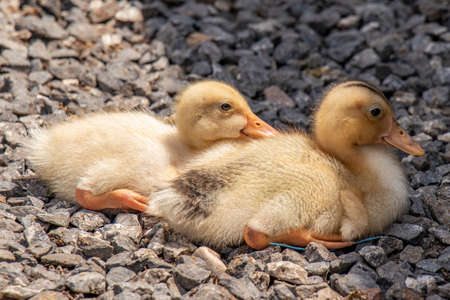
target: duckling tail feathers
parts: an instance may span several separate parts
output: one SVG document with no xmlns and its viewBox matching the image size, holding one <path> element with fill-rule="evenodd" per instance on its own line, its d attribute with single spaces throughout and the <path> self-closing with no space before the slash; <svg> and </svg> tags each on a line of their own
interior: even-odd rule
<svg viewBox="0 0 450 300">
<path fill-rule="evenodd" d="M 167 220 L 171 223 L 175 223 L 175 224 L 202 219 L 209 215 L 208 205 L 205 204 L 201 197 L 194 199 L 186 196 L 173 187 L 169 187 L 150 194 L 150 199 L 146 213 L 153 216 L 161 217 Z"/>
<path fill-rule="evenodd" d="M 161 217 L 165 217 L 163 211 L 165 211 L 169 208 L 171 200 L 173 197 L 170 193 L 170 189 L 165 189 L 160 191 L 152 193 L 150 196 L 150 199 L 148 205 L 148 209 L 144 212 L 147 214 L 152 216 Z"/>
<path fill-rule="evenodd" d="M 154 216 L 163 218 L 172 223 L 179 223 L 182 219 L 186 217 L 186 211 L 183 210 L 180 204 L 185 202 L 183 195 L 181 195 L 173 188 L 169 187 L 155 192 L 150 195 L 150 200 L 148 204 L 148 208 L 145 213 Z"/>
<path fill-rule="evenodd" d="M 49 143 L 49 138 L 47 132 L 44 130 L 38 129 L 34 129 L 30 134 L 30 136 L 21 143 L 21 147 L 27 160 L 30 161 L 33 168 L 38 168 L 42 166 L 42 165 L 46 165 L 50 158 L 49 155 L 49 151 L 48 147 Z"/>
</svg>

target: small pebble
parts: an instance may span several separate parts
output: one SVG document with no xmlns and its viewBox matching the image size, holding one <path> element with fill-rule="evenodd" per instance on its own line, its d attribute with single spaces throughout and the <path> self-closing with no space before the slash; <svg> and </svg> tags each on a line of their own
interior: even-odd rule
<svg viewBox="0 0 450 300">
<path fill-rule="evenodd" d="M 294 263 L 286 261 L 281 261 L 279 262 L 274 262 L 267 264 L 266 268 L 269 275 L 276 278 L 276 279 L 296 284 L 307 284 L 307 279 L 308 273 L 305 269 L 298 265 Z"/>
</svg>

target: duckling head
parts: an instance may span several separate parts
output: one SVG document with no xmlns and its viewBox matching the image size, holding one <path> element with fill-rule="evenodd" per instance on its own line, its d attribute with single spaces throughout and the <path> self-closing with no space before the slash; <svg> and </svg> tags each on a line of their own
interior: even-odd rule
<svg viewBox="0 0 450 300">
<path fill-rule="evenodd" d="M 335 86 L 326 93 L 314 116 L 314 124 L 313 128 L 314 138 L 321 149 L 346 161 L 350 161 L 360 146 L 383 144 L 391 146 L 410 154 L 419 156 L 424 155 L 424 150 L 398 125 L 388 101 L 380 90 L 367 83 L 359 81 L 348 81 Z"/>
<path fill-rule="evenodd" d="M 185 143 L 193 148 L 200 149 L 205 148 L 217 140 L 253 137 L 269 137 L 275 135 L 277 131 L 253 113 L 244 97 L 233 87 L 222 82 L 210 80 L 205 80 L 190 85 L 183 91 L 179 94 L 175 108 L 175 114 L 174 121 L 182 139 Z"/>
</svg>

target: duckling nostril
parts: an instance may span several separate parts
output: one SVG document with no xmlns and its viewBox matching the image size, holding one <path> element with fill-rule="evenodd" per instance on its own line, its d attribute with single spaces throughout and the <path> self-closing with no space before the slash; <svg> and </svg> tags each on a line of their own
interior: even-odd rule
<svg viewBox="0 0 450 300">
<path fill-rule="evenodd" d="M 261 123 L 259 122 L 255 122 L 255 126 L 257 127 L 261 127 Z"/>
<path fill-rule="evenodd" d="M 402 136 L 404 135 L 404 131 L 401 130 L 400 133 L 401 137 Z"/>
</svg>

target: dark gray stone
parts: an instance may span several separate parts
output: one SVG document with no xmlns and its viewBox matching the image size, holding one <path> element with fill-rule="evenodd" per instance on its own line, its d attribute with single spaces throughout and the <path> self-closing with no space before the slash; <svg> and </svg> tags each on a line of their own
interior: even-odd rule
<svg viewBox="0 0 450 300">
<path fill-rule="evenodd" d="M 25 95 L 18 96 L 13 106 L 13 113 L 19 116 L 24 116 L 37 113 L 40 109 L 41 104 L 35 98 L 28 94 L 23 94 Z M 19 144 L 23 141 L 21 135 L 19 131 L 17 135 L 12 135 L 14 136 L 9 137 L 9 142 L 13 144 Z M 17 126 L 14 130 L 20 130 L 21 130 L 21 126 Z"/>
<path fill-rule="evenodd" d="M 215 26 L 206 26 L 203 32 L 208 35 L 213 37 L 213 40 L 220 43 L 229 44 L 233 44 L 235 41 L 235 37 L 231 34 L 227 32 L 219 27 Z"/>
<path fill-rule="evenodd" d="M 26 130 L 23 124 L 13 122 L 15 123 L 5 123 L 1 124 L 0 129 L 0 136 L 4 136 L 3 137 L 6 143 L 14 147 L 18 146 L 20 144 L 24 141 L 24 137 L 26 136 Z M 32 109 L 28 106 L 33 104 L 28 101 L 29 99 L 26 95 L 22 98 L 17 98 L 17 103 L 18 104 L 14 103 L 14 110 L 19 111 L 25 110 L 25 113 L 31 113 Z M 12 186 L 12 184 L 2 183 L 0 185 L 0 189 L 5 191 Z"/>
<path fill-rule="evenodd" d="M 85 257 L 98 257 L 106 261 L 113 253 L 113 246 L 107 241 L 101 239 L 94 236 L 83 233 L 79 235 L 77 244 L 83 252 Z"/>
<path fill-rule="evenodd" d="M 141 299 L 141 296 L 137 293 L 132 292 L 128 291 L 124 291 L 122 292 L 113 298 L 119 300 L 136 299 L 138 300 Z M 163 297 L 162 299 L 164 299 Z"/>
<path fill-rule="evenodd" d="M 108 63 L 106 72 L 107 71 L 114 79 L 120 80 L 124 82 L 130 82 L 136 80 L 139 76 L 139 71 L 137 65 L 129 61 L 114 61 L 110 63 Z"/>
<path fill-rule="evenodd" d="M 297 296 L 301 298 L 302 299 L 313 298 L 319 290 L 320 291 L 326 289 L 328 289 L 332 291 L 328 284 L 324 282 L 320 283 L 307 285 L 296 285 L 295 289 Z M 335 292 L 334 298 L 338 299 L 343 298 Z"/>
<path fill-rule="evenodd" d="M 344 254 L 335 259 L 330 262 L 330 268 L 331 272 L 336 273 L 344 273 L 348 271 L 354 264 L 362 261 L 361 257 L 358 253 L 354 252 L 349 252 L 351 253 Z"/>
<path fill-rule="evenodd" d="M 130 238 L 136 243 L 138 243 L 142 235 L 142 228 L 137 218 L 137 214 L 128 214 L 122 213 L 117 215 L 114 221 L 114 224 L 108 224 L 101 228 L 100 231 L 105 239 L 108 239 L 115 236 L 120 235 L 128 236 Z"/>
<path fill-rule="evenodd" d="M 378 279 L 377 273 L 368 265 L 363 262 L 358 262 L 350 269 L 349 273 L 358 274 L 364 276 L 368 276 L 376 280 Z"/>
<path fill-rule="evenodd" d="M 161 282 L 165 282 L 170 278 L 172 277 L 172 273 L 167 269 L 159 268 L 154 268 L 147 270 L 139 274 L 139 277 L 144 279 L 149 283 L 153 284 Z"/>
<path fill-rule="evenodd" d="M 106 281 L 108 286 L 112 286 L 121 282 L 126 282 L 132 279 L 136 276 L 136 273 L 126 268 L 122 267 L 113 267 L 115 268 L 110 269 L 106 276 Z"/>
<path fill-rule="evenodd" d="M 48 213 L 38 214 L 37 217 L 40 221 L 62 227 L 68 227 L 70 222 L 70 213 L 67 211 L 58 211 L 60 212 Z"/>
<path fill-rule="evenodd" d="M 423 270 L 427 272 L 434 273 L 438 272 L 442 267 L 438 260 L 439 259 L 425 259 L 416 263 L 416 267 Z"/>
<path fill-rule="evenodd" d="M 247 55 L 242 57 L 239 61 L 239 67 L 241 78 L 239 83 L 239 87 L 241 91 L 250 97 L 253 97 L 261 88 L 261 87 L 266 85 L 270 81 L 269 75 L 265 68 L 265 64 L 261 57 Z"/>
<path fill-rule="evenodd" d="M 222 273 L 218 275 L 219 284 L 223 286 L 229 290 L 233 295 L 239 299 L 259 299 L 263 296 L 256 287 L 248 278 L 244 277 L 240 279 L 237 279 L 225 273 Z"/>
<path fill-rule="evenodd" d="M 114 253 L 119 253 L 125 251 L 133 251 L 137 250 L 137 246 L 133 240 L 127 236 L 119 235 L 112 237 L 111 244 L 114 249 Z"/>
<path fill-rule="evenodd" d="M 383 91 L 386 92 L 392 92 L 394 91 L 403 89 L 405 85 L 405 83 L 402 79 L 392 73 L 385 78 L 384 79 L 382 82 Z"/>
<path fill-rule="evenodd" d="M 439 286 L 438 285 L 438 290 L 440 295 L 445 298 L 449 298 L 450 296 L 450 283 L 446 283 L 446 284 Z"/>
<path fill-rule="evenodd" d="M 189 293 L 185 295 L 187 299 L 197 300 L 206 299 L 235 299 L 234 297 L 229 291 L 222 287 L 211 283 L 208 284 L 200 285 L 197 290 L 191 290 L 196 292 L 194 293 Z"/>
<path fill-rule="evenodd" d="M 212 69 L 209 63 L 205 61 L 201 61 L 196 63 L 195 63 L 192 68 L 191 72 L 200 76 L 207 76 L 211 74 L 212 70 Z"/>
<path fill-rule="evenodd" d="M 448 85 L 450 82 L 450 67 L 446 67 L 448 68 L 441 68 L 437 69 L 436 74 L 436 78 L 439 84 L 442 85 Z"/>
<path fill-rule="evenodd" d="M 286 261 L 290 261 L 295 263 L 303 267 L 308 264 L 307 260 L 304 257 L 304 256 L 297 251 L 290 249 L 284 249 L 282 253 L 282 260 Z"/>
<path fill-rule="evenodd" d="M 67 37 L 66 31 L 57 23 L 53 19 L 48 17 L 38 18 L 35 16 L 29 15 L 24 17 L 20 22 L 22 26 L 33 32 L 39 36 L 46 38 L 53 39 L 63 39 Z"/>
<path fill-rule="evenodd" d="M 8 66 L 13 67 L 28 67 L 30 66 L 30 62 L 27 58 L 27 52 L 28 51 L 7 49 L 2 51 L 2 55 L 5 60 L 5 64 Z"/>
<path fill-rule="evenodd" d="M 441 243 L 448 245 L 450 245 L 450 231 L 447 229 L 449 228 L 441 227 L 434 227 L 429 229 L 429 232 L 433 234 Z"/>
<path fill-rule="evenodd" d="M 363 41 L 363 39 L 359 32 L 355 30 L 349 30 L 345 31 L 337 31 L 331 34 L 326 38 L 326 42 L 328 47 L 328 54 L 330 57 L 338 62 L 343 62 L 350 57 L 361 44 Z"/>
<path fill-rule="evenodd" d="M 305 266 L 304 268 L 310 276 L 313 275 L 323 276 L 327 274 L 329 272 L 330 268 L 330 263 L 328 262 L 318 262 L 314 263 L 311 263 Z"/>
<path fill-rule="evenodd" d="M 438 198 L 436 197 L 438 193 L 436 191 L 436 186 L 426 186 L 420 188 L 417 190 L 420 194 L 422 198 L 424 205 L 430 210 L 431 216 L 441 224 L 449 224 L 450 220 L 450 215 L 447 213 L 449 208 L 448 203 L 445 199 L 440 197 Z"/>
<path fill-rule="evenodd" d="M 29 79 L 32 81 L 36 82 L 39 84 L 44 84 L 48 82 L 52 79 L 53 79 L 53 75 L 46 71 L 34 71 L 36 72 L 31 72 L 29 75 Z"/>
<path fill-rule="evenodd" d="M 242 277 L 246 274 L 248 274 L 257 271 L 257 270 L 262 271 L 264 268 L 264 266 L 260 265 L 256 259 L 250 256 L 246 255 L 240 255 L 236 257 L 228 264 L 227 268 L 227 272 L 231 275 L 237 277 Z"/>
<path fill-rule="evenodd" d="M 85 71 L 82 65 L 75 59 L 70 58 L 68 59 L 51 59 L 49 66 L 49 70 L 51 74 L 60 79 L 75 79 L 81 76 Z"/>
<path fill-rule="evenodd" d="M 277 86 L 271 86 L 265 89 L 264 90 L 264 94 L 266 98 L 272 101 L 278 105 L 282 107 L 289 107 L 291 108 L 295 106 L 295 102 L 284 92 Z"/>
<path fill-rule="evenodd" d="M 36 242 L 50 242 L 49 238 L 44 230 L 40 224 L 35 221 L 36 217 L 31 215 L 23 217 L 20 221 L 25 228 L 24 231 L 24 235 L 27 242 L 29 246 Z"/>
<path fill-rule="evenodd" d="M 59 246 L 63 246 L 70 245 L 75 246 L 77 243 L 78 237 L 80 233 L 80 230 L 76 229 L 69 229 L 61 227 L 58 228 L 49 232 L 48 235 L 51 241 L 57 245 Z"/>
<path fill-rule="evenodd" d="M 280 280 L 295 284 L 303 284 L 307 283 L 308 272 L 302 267 L 292 262 L 286 261 L 280 261 L 278 262 L 274 262 L 268 263 L 266 267 L 267 272 L 271 276 L 279 280 Z"/>
<path fill-rule="evenodd" d="M 427 275 L 421 275 L 423 276 L 419 276 L 416 278 L 408 277 L 405 281 L 405 285 L 418 293 L 423 295 L 428 294 L 435 290 L 436 288 L 436 281 L 433 276 Z"/>
<path fill-rule="evenodd" d="M 0 181 L 0 192 L 11 192 L 18 186 L 14 183 L 9 181 Z"/>
<path fill-rule="evenodd" d="M 224 55 L 221 50 L 215 43 L 210 41 L 206 41 L 199 46 L 198 50 L 197 50 L 200 57 L 204 57 L 208 59 L 211 62 L 217 63 L 218 62 L 222 59 Z M 209 63 L 208 66 L 211 73 L 211 67 L 209 67 Z"/>
<path fill-rule="evenodd" d="M 356 290 L 364 290 L 372 288 L 379 288 L 375 280 L 369 276 L 358 274 L 350 273 L 352 274 L 343 275 L 333 274 L 330 278 L 332 287 L 336 289 L 339 293 L 345 296 Z"/>
<path fill-rule="evenodd" d="M 414 264 L 421 260 L 423 255 L 424 250 L 421 247 L 417 246 L 407 245 L 404 250 L 400 253 L 400 259 L 403 261 L 408 262 Z"/>
<path fill-rule="evenodd" d="M 277 299 L 296 299 L 295 295 L 293 292 L 286 284 L 283 283 L 273 284 L 273 292 L 274 294 L 272 298 Z"/>
<path fill-rule="evenodd" d="M 450 95 L 450 91 L 448 87 L 444 86 L 440 86 L 438 87 L 434 87 L 427 90 L 423 92 L 422 97 L 429 105 L 434 106 L 439 106 L 443 107 L 448 102 L 450 98 L 449 93 Z"/>
<path fill-rule="evenodd" d="M 306 249 L 305 254 L 306 259 L 310 262 L 329 261 L 336 259 L 336 255 L 328 250 L 324 245 L 319 243 L 318 243 L 313 242 L 309 243 Z"/>
<path fill-rule="evenodd" d="M 177 293 L 172 293 L 172 290 L 164 283 L 159 283 L 155 285 L 154 290 L 152 296 L 156 298 L 154 299 L 170 299 L 177 298 L 172 295 Z"/>
<path fill-rule="evenodd" d="M 75 22 L 77 23 L 72 23 L 68 28 L 69 35 L 70 34 L 74 36 L 78 39 L 84 42 L 94 42 L 98 40 L 100 36 L 100 32 L 96 29 L 95 25 L 89 24 L 90 23 L 85 23 Z"/>
<path fill-rule="evenodd" d="M 49 52 L 47 49 L 45 44 L 40 40 L 36 40 L 35 42 L 31 43 L 31 44 L 28 49 L 28 55 L 33 58 L 36 58 L 47 61 L 51 59 L 51 57 Z"/>
<path fill-rule="evenodd" d="M 273 55 L 274 59 L 280 64 L 286 64 L 289 60 L 293 59 L 297 59 L 305 55 L 310 50 L 309 45 L 304 43 L 291 41 L 287 41 L 281 43 L 275 47 Z"/>
<path fill-rule="evenodd" d="M 123 267 L 130 265 L 134 262 L 132 253 L 130 252 L 125 251 L 120 253 L 119 253 L 110 257 L 106 262 L 106 267 L 108 268 L 112 268 L 120 266 L 125 266 Z"/>
<path fill-rule="evenodd" d="M 146 268 L 172 268 L 172 265 L 159 258 L 153 250 L 149 249 L 141 248 L 133 254 L 131 262 L 126 266 L 135 272 L 139 272 Z"/>
<path fill-rule="evenodd" d="M 384 263 L 386 259 L 386 255 L 382 247 L 376 246 L 366 246 L 359 250 L 359 254 L 363 257 L 366 262 L 373 267 L 377 267 Z"/>
<path fill-rule="evenodd" d="M 407 263 L 403 262 L 404 263 L 398 263 L 390 261 L 385 264 L 377 268 L 377 272 L 380 281 L 384 282 L 390 285 L 396 282 L 403 282 L 408 276 L 412 275 L 412 270 L 411 266 Z"/>
<path fill-rule="evenodd" d="M 189 290 L 197 286 L 202 283 L 206 282 L 211 274 L 211 272 L 194 264 L 189 264 L 183 263 L 176 266 L 174 270 L 174 276 L 177 283 L 185 289 Z"/>
<path fill-rule="evenodd" d="M 190 250 L 189 248 L 184 246 L 177 243 L 169 243 L 168 244 L 163 246 L 163 249 L 164 259 L 168 261 L 174 261 L 178 259 L 182 255 L 187 254 L 191 251 Z"/>
<path fill-rule="evenodd" d="M 253 272 L 249 274 L 248 273 L 248 277 L 253 283 L 260 291 L 266 291 L 268 288 L 270 284 L 271 280 L 270 275 L 264 272 L 256 271 Z"/>
<path fill-rule="evenodd" d="M 66 281 L 66 286 L 72 291 L 76 293 L 80 293 L 93 294 L 98 295 L 104 292 L 106 288 L 105 276 L 102 274 L 94 272 L 84 272 L 69 276 Z"/>
<path fill-rule="evenodd" d="M 115 94 L 116 93 L 121 89 L 123 85 L 122 81 L 121 81 L 115 77 L 110 72 L 106 71 L 98 71 L 96 79 L 100 88 L 105 91 L 111 93 Z"/>
<path fill-rule="evenodd" d="M 104 214 L 97 212 L 85 210 L 81 210 L 72 215 L 71 220 L 70 219 L 71 224 L 77 227 L 82 230 L 87 231 L 92 231 L 102 226 L 106 223 L 107 223 L 111 222 L 109 220 Z"/>
<path fill-rule="evenodd" d="M 379 56 L 377 54 L 373 49 L 369 48 L 368 48 L 354 55 L 352 59 L 350 60 L 350 64 L 361 69 L 366 69 L 364 68 L 370 67 L 377 64 L 380 60 Z"/>
<path fill-rule="evenodd" d="M 403 240 L 409 241 L 413 240 L 419 236 L 424 230 L 422 226 L 413 224 L 401 224 L 395 223 L 387 230 L 385 234 L 394 236 Z"/>
<path fill-rule="evenodd" d="M 54 248 L 54 245 L 52 243 L 45 241 L 39 241 L 32 243 L 28 248 L 28 250 L 34 257 L 39 258 L 48 253 Z"/>
<path fill-rule="evenodd" d="M 388 236 L 386 236 L 379 239 L 377 244 L 384 249 L 384 252 L 388 255 L 400 251 L 404 248 L 404 244 L 403 241 L 397 238 Z"/>
</svg>

